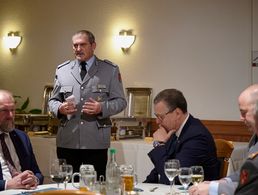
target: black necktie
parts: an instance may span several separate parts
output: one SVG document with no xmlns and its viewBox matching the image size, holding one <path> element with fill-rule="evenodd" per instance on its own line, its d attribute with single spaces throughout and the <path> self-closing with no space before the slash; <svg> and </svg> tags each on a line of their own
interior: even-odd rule
<svg viewBox="0 0 258 195">
<path fill-rule="evenodd" d="M 14 163 L 11 157 L 10 152 L 6 144 L 5 139 L 5 135 L 3 132 L 0 136 L 1 143 L 3 155 L 8 167 L 10 172 L 13 178 L 16 174 L 17 175 L 18 172 L 16 168 L 15 167 Z"/>
<path fill-rule="evenodd" d="M 81 72 L 80 73 L 82 81 L 87 73 L 86 67 L 87 63 L 84 61 L 83 61 L 80 63 L 81 67 Z"/>
</svg>

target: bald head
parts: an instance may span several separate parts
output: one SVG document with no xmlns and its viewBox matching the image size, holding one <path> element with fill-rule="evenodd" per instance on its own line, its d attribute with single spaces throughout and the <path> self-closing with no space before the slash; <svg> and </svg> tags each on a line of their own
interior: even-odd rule
<svg viewBox="0 0 258 195">
<path fill-rule="evenodd" d="M 0 88 L 0 106 L 4 101 L 8 100 L 14 102 L 14 99 L 12 93 L 6 90 L 1 90 Z"/>
<path fill-rule="evenodd" d="M 13 130 L 14 128 L 15 106 L 15 104 L 14 99 L 12 95 L 9 91 L 4 90 L 0 90 L 0 131 L 5 132 L 9 132 Z"/>
<path fill-rule="evenodd" d="M 258 114 L 257 111 L 258 91 L 258 84 L 254 84 L 245 89 L 240 95 L 238 99 L 239 107 L 241 115 L 240 119 L 242 120 L 249 129 L 258 135 L 258 130 L 257 125 L 258 121 L 257 119 L 255 123 L 255 119 L 258 117 L 257 114 Z"/>
</svg>

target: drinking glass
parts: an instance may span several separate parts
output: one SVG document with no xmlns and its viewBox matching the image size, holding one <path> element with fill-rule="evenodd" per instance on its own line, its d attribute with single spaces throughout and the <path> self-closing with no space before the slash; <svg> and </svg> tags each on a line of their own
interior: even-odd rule
<svg viewBox="0 0 258 195">
<path fill-rule="evenodd" d="M 174 190 L 174 178 L 178 175 L 180 164 L 179 160 L 175 159 L 170 159 L 166 161 L 165 162 L 164 167 L 164 171 L 166 175 L 170 182 L 170 193 L 168 194 L 172 195 Z"/>
<path fill-rule="evenodd" d="M 95 187 L 96 180 L 97 174 L 95 170 L 93 165 L 87 164 L 82 164 L 80 167 L 80 172 L 73 173 L 72 178 L 72 183 L 73 187 L 74 187 L 81 190 L 82 191 L 86 191 L 90 190 L 90 191 L 94 189 Z M 78 176 L 79 176 L 79 185 L 77 185 L 74 179 L 74 178 Z"/>
<path fill-rule="evenodd" d="M 191 168 L 185 167 L 183 167 L 179 169 L 179 175 L 178 175 L 180 183 L 183 185 L 185 191 L 185 195 L 187 194 L 187 189 L 189 184 L 191 183 L 192 179 L 192 173 Z"/>
<path fill-rule="evenodd" d="M 63 182 L 64 182 L 66 175 L 66 173 L 62 171 L 61 166 L 65 164 L 63 163 L 65 163 L 67 162 L 63 159 L 53 159 L 50 164 L 50 176 L 52 180 L 56 183 L 57 183 L 57 188 L 59 188 L 59 184 Z"/>
<path fill-rule="evenodd" d="M 202 166 L 193 166 L 191 167 L 192 175 L 192 182 L 195 186 L 202 182 L 204 179 L 204 171 Z"/>
<path fill-rule="evenodd" d="M 133 192 L 135 185 L 137 185 L 138 181 L 137 180 L 137 176 L 132 165 L 126 165 L 124 164 L 119 166 L 121 180 L 122 182 L 122 190 L 125 192 Z"/>
<path fill-rule="evenodd" d="M 66 164 L 62 164 L 60 168 L 61 168 L 61 172 L 64 172 L 65 173 L 64 188 L 65 189 L 67 188 L 67 184 L 70 180 L 72 176 L 73 172 L 73 168 L 72 165 Z"/>
</svg>

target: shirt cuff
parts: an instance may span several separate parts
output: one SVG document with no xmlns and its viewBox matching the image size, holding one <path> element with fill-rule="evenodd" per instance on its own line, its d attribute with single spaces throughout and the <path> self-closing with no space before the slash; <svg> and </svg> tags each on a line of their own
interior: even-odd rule
<svg viewBox="0 0 258 195">
<path fill-rule="evenodd" d="M 223 178 L 224 181 L 225 179 L 227 183 L 233 182 L 232 181 L 232 179 L 228 177 L 224 177 L 226 178 Z"/>
<path fill-rule="evenodd" d="M 215 181 L 211 181 L 209 185 L 209 195 L 218 195 L 218 189 L 219 183 Z"/>
</svg>

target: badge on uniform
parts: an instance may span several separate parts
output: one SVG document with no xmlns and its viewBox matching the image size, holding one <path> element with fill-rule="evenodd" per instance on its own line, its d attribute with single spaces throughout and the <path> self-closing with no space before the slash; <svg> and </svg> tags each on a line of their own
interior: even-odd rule
<svg viewBox="0 0 258 195">
<path fill-rule="evenodd" d="M 243 169 L 240 174 L 240 184 L 243 185 L 247 183 L 249 175 L 248 170 L 244 169 Z"/>
<path fill-rule="evenodd" d="M 118 78 L 119 82 L 122 82 L 121 74 L 119 72 L 118 74 Z"/>
</svg>

